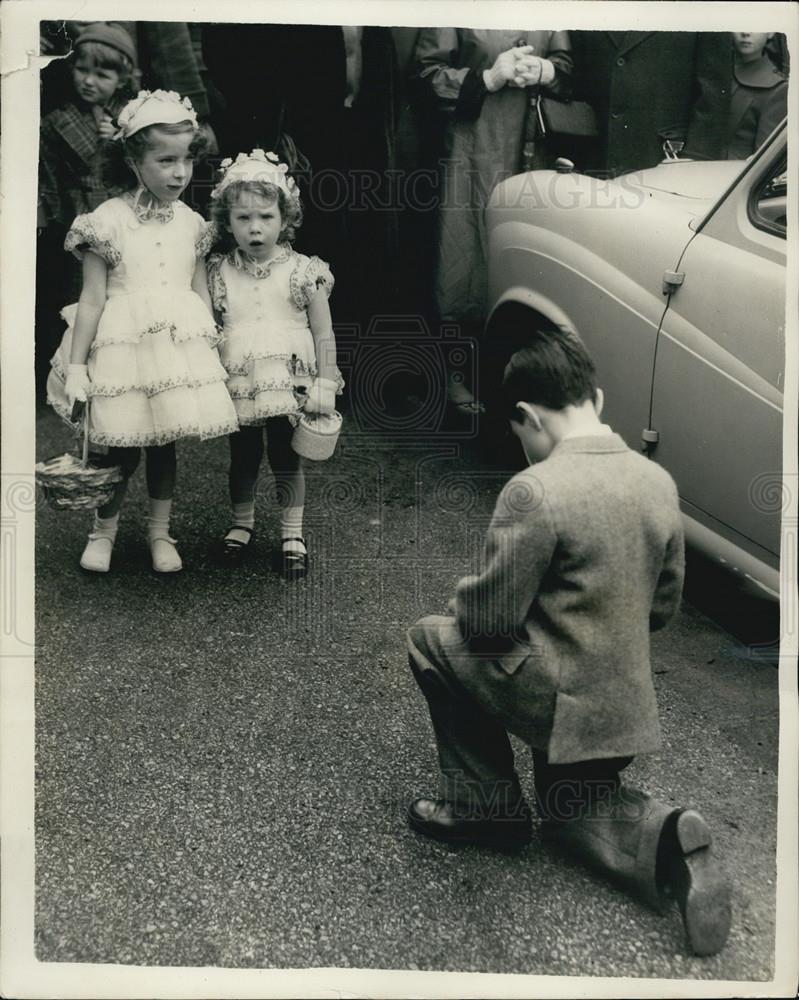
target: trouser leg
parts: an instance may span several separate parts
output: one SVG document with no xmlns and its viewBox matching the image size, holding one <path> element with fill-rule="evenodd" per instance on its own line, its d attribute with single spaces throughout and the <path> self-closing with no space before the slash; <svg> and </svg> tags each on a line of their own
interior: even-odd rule
<svg viewBox="0 0 799 1000">
<path fill-rule="evenodd" d="M 439 791 L 441 797 L 460 810 L 466 810 L 485 819 L 511 814 L 521 807 L 522 799 L 519 781 L 514 769 L 514 759 L 507 732 L 501 723 L 481 708 L 461 685 L 446 664 L 434 660 L 434 651 L 425 647 L 424 635 L 417 628 L 408 633 L 412 643 L 423 656 L 409 655 L 409 662 L 417 682 L 426 698 L 437 745 L 441 775 Z"/>
<path fill-rule="evenodd" d="M 725 944 L 731 924 L 730 886 L 713 853 L 711 832 L 699 813 L 667 805 L 633 787 L 622 784 L 619 774 L 632 758 L 618 758 L 552 766 L 543 753 L 534 751 L 536 797 L 544 822 L 541 830 L 546 839 L 638 896 L 662 913 L 672 901 L 678 902 L 690 950 L 700 955 L 716 954 Z"/>
<path fill-rule="evenodd" d="M 631 763 L 633 757 L 623 757 L 600 759 L 557 765 L 549 763 L 546 752 L 533 749 L 534 777 L 537 808 L 543 820 L 554 823 L 560 823 L 578 819 L 585 814 L 597 802 L 608 801 L 619 792 L 621 785 L 620 771 Z"/>
</svg>

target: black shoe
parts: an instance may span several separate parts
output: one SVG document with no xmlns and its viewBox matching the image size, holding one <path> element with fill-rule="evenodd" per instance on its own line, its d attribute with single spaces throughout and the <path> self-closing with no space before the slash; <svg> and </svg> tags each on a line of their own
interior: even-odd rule
<svg viewBox="0 0 799 1000">
<path fill-rule="evenodd" d="M 307 574 L 308 570 L 308 556 L 307 551 L 303 552 L 299 552 L 292 550 L 287 551 L 283 547 L 281 566 L 281 573 L 284 578 L 288 580 L 296 580 L 304 578 Z M 298 542 L 305 546 L 305 541 L 302 537 L 297 536 L 283 538 L 281 543 L 284 547 L 287 542 Z"/>
<path fill-rule="evenodd" d="M 228 531 L 222 542 L 220 553 L 220 562 L 224 565 L 230 567 L 237 567 L 241 564 L 254 547 L 254 529 L 240 525 L 233 525 Z M 233 531 L 248 532 L 249 540 L 245 542 L 235 538 L 229 537 Z"/>
<path fill-rule="evenodd" d="M 719 866 L 712 850 L 712 838 L 706 823 L 698 813 L 692 810 L 685 810 L 677 815 L 669 832 L 669 851 L 667 891 L 676 899 L 681 912 L 689 946 L 696 955 L 707 956 L 717 954 L 725 946 L 731 925 L 731 887 Z"/>
<path fill-rule="evenodd" d="M 504 815 L 484 819 L 457 814 L 450 803 L 442 800 L 418 798 L 408 808 L 408 822 L 413 829 L 428 837 L 453 844 L 476 844 L 503 849 L 518 849 L 529 843 L 532 828 L 529 809 L 525 801 L 521 798 L 514 808 L 506 809 Z"/>
</svg>

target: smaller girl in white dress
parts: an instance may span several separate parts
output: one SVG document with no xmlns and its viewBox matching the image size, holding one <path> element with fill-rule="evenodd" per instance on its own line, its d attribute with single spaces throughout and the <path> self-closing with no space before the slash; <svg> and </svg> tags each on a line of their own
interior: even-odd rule
<svg viewBox="0 0 799 1000">
<path fill-rule="evenodd" d="M 236 430 L 237 419 L 217 350 L 219 335 L 211 310 L 204 262 L 210 236 L 205 220 L 178 199 L 192 177 L 194 157 L 204 145 L 190 101 L 171 91 L 142 92 L 120 112 L 117 133 L 109 147 L 108 173 L 116 180 L 127 178 L 130 190 L 73 221 L 64 245 L 83 260 L 83 283 L 79 302 L 61 313 L 69 326 L 51 364 L 47 400 L 69 421 L 76 401 L 89 402 L 89 441 L 107 448 L 106 464 L 120 466 L 124 477 L 107 505 L 98 511 L 79 565 L 89 571 L 108 572 L 127 482 L 138 465 L 142 445 L 146 451 L 146 475 L 149 498 L 148 538 L 155 571 L 176 573 L 183 565 L 168 529 L 176 474 L 175 441 L 186 437 L 211 438 Z"/>
<path fill-rule="evenodd" d="M 228 387 L 239 418 L 240 430 L 230 435 L 231 460 L 229 478 L 233 522 L 223 541 L 223 561 L 237 566 L 253 545 L 255 488 L 264 452 L 264 437 L 281 510 L 282 574 L 288 579 L 302 578 L 307 573 L 308 555 L 302 531 L 305 496 L 305 480 L 301 457 L 291 449 L 292 433 L 301 413 L 331 414 L 343 383 L 336 362 L 336 350 L 328 299 L 334 282 L 329 266 L 320 259 L 296 253 L 289 245 L 301 220 L 301 205 L 295 183 L 275 154 L 258 149 L 222 163 L 223 176 L 212 193 L 211 213 L 222 252 L 210 255 L 207 264 L 209 287 L 214 308 L 224 327 L 220 356 L 229 377 Z"/>
</svg>

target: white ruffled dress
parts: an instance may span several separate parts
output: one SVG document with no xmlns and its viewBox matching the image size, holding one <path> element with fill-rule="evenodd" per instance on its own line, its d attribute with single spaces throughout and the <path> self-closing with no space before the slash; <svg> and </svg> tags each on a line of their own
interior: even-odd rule
<svg viewBox="0 0 799 1000">
<path fill-rule="evenodd" d="M 272 417 L 285 416 L 296 425 L 304 405 L 305 396 L 317 373 L 315 346 L 307 315 L 309 302 L 321 287 L 329 297 L 334 281 L 329 266 L 319 258 L 305 256 L 284 245 L 272 259 L 260 264 L 243 255 L 237 248 L 227 254 L 213 254 L 207 261 L 209 287 L 214 308 L 223 322 L 223 340 L 220 346 L 220 356 L 228 377 L 228 387 L 241 425 L 257 425 Z M 341 393 L 344 383 L 336 368 L 337 391 Z"/>
<path fill-rule="evenodd" d="M 197 260 L 206 255 L 210 238 L 205 221 L 185 204 L 177 201 L 163 216 L 140 221 L 130 200 L 125 196 L 108 200 L 91 213 L 78 216 L 66 236 L 65 248 L 80 257 L 87 250 L 99 255 L 107 264 L 107 299 L 88 358 L 91 442 L 107 446 L 158 446 L 187 437 L 207 439 L 235 431 L 239 425 L 217 349 L 220 335 L 204 301 L 190 287 Z M 52 361 L 47 387 L 49 403 L 68 421 L 71 415 L 64 389 L 77 303 L 61 311 L 68 328 Z"/>
</svg>

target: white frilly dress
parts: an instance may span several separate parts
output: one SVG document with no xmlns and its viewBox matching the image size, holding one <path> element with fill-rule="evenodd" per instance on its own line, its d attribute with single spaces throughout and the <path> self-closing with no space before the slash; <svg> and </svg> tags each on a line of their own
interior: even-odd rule
<svg viewBox="0 0 799 1000">
<path fill-rule="evenodd" d="M 329 266 L 318 257 L 299 254 L 287 245 L 281 245 L 276 256 L 260 264 L 236 248 L 227 254 L 213 254 L 207 261 L 209 287 L 214 308 L 223 323 L 223 340 L 220 346 L 220 356 L 228 377 L 228 388 L 241 425 L 257 425 L 272 417 L 285 416 L 296 425 L 304 405 L 304 398 L 318 372 L 315 346 L 307 315 L 307 306 L 320 288 L 329 296 L 334 282 Z M 337 392 L 341 393 L 344 384 L 340 372 L 336 369 Z"/>
<path fill-rule="evenodd" d="M 211 235 L 203 218 L 180 201 L 143 220 L 128 195 L 106 201 L 94 211 L 76 218 L 65 239 L 65 249 L 81 257 L 88 250 L 100 256 L 107 264 L 107 299 L 88 358 L 90 409 L 90 441 L 101 446 L 152 446 L 190 437 L 206 439 L 236 431 L 238 423 L 217 348 L 220 335 L 204 301 L 190 287 L 197 260 L 208 252 Z M 64 389 L 77 303 L 61 311 L 68 328 L 52 361 L 47 387 L 49 403 L 68 421 L 70 412 Z"/>
</svg>

